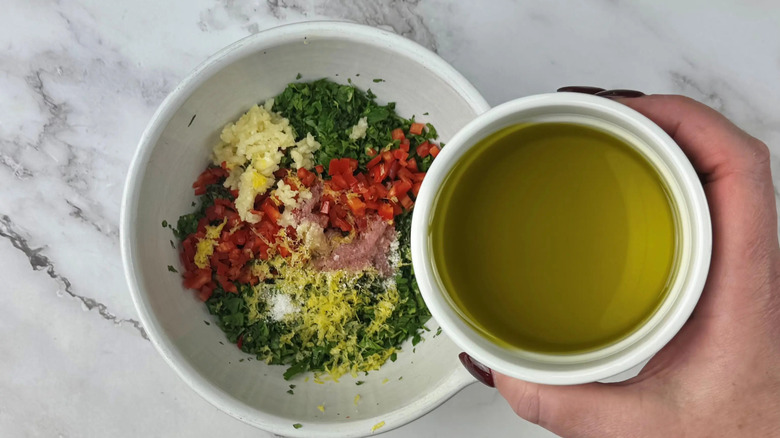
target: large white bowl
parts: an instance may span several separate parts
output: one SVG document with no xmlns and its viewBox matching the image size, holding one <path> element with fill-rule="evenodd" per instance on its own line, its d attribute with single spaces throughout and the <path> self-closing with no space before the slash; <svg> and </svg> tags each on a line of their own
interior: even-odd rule
<svg viewBox="0 0 780 438">
<path fill-rule="evenodd" d="M 223 125 L 239 116 L 254 104 L 280 93 L 300 73 L 303 81 L 326 77 L 345 84 L 348 78 L 361 89 L 371 88 L 381 101 L 396 101 L 398 114 L 408 117 L 414 115 L 434 124 L 444 141 L 489 106 L 469 82 L 438 56 L 418 45 L 392 33 L 360 25 L 331 22 L 312 22 L 283 26 L 248 37 L 215 54 L 188 76 L 163 102 L 143 134 L 128 175 L 122 207 L 121 246 L 125 271 L 136 308 L 153 344 L 183 380 L 208 401 L 233 416 L 257 427 L 286 436 L 350 437 L 371 434 L 373 425 L 385 421 L 379 433 L 398 427 L 426 413 L 474 380 L 458 364 L 458 349 L 444 334 L 434 337 L 438 324 L 432 319 L 427 326 L 432 329 L 416 347 L 406 344 L 395 363 L 388 363 L 380 370 L 359 378 L 366 383 L 358 387 L 352 377 L 319 385 L 299 378 L 286 382 L 282 377 L 285 367 L 244 360 L 250 357 L 225 340 L 225 336 L 212 320 L 203 303 L 182 287 L 179 275 L 168 271 L 167 265 L 179 266 L 177 251 L 170 246 L 171 231 L 160 226 L 163 219 L 174 223 L 178 216 L 191 210 L 194 197 L 191 184 L 208 163 L 209 154 Z M 290 383 L 297 385 L 292 396 L 286 393 Z M 356 405 L 353 401 L 358 393 L 362 397 Z M 295 430 L 293 423 L 301 423 L 303 427 Z"/>
</svg>

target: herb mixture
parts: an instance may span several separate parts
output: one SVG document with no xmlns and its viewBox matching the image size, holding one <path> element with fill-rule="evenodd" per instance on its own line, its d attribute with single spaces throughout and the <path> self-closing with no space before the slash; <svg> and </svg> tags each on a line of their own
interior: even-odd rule
<svg viewBox="0 0 780 438">
<path fill-rule="evenodd" d="M 389 359 L 395 360 L 399 346 L 409 338 L 416 345 L 430 315 L 420 295 L 411 265 L 410 238 L 411 211 L 425 173 L 440 149 L 434 127 L 398 117 L 393 104 L 379 105 L 370 90 L 366 93 L 352 86 L 323 80 L 289 84 L 282 94 L 254 107 L 223 130 L 209 166 L 192 185 L 200 200 L 195 211 L 180 217 L 174 232 L 179 239 L 185 287 L 196 290 L 231 342 L 266 363 L 288 365 L 285 379 L 310 370 L 337 380 L 341 375 L 376 370 Z"/>
</svg>

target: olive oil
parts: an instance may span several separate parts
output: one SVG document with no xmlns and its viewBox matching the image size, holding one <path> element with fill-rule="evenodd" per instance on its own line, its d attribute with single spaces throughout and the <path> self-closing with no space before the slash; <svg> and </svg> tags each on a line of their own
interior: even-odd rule
<svg viewBox="0 0 780 438">
<path fill-rule="evenodd" d="M 676 213 L 663 179 L 647 159 L 619 137 L 585 125 L 552 122 L 510 126 L 482 140 L 453 167 L 436 199 L 429 238 L 436 270 L 448 295 L 466 321 L 495 342 L 533 352 L 559 354 L 587 352 L 609 345 L 627 337 L 651 317 L 663 302 L 674 274 L 676 247 Z"/>
</svg>

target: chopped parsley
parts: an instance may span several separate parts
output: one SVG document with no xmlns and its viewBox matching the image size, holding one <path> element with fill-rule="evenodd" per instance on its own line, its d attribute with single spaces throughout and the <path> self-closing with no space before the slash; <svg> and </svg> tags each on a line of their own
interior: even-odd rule
<svg viewBox="0 0 780 438">
<path fill-rule="evenodd" d="M 167 268 L 169 272 L 178 273 L 178 272 L 172 265 L 168 265 Z"/>
</svg>

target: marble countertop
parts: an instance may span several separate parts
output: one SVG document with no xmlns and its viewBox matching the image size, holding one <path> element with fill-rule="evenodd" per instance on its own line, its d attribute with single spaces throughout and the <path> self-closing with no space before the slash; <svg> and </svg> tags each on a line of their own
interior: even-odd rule
<svg viewBox="0 0 780 438">
<path fill-rule="evenodd" d="M 270 436 L 218 411 L 188 388 L 157 354 L 139 323 L 123 275 L 118 242 L 119 211 L 124 179 L 139 137 L 158 104 L 189 71 L 216 50 L 243 37 L 282 23 L 323 18 L 345 19 L 391 29 L 435 51 L 471 80 L 491 104 L 572 84 L 637 89 L 650 93 L 682 93 L 710 104 L 771 146 L 775 175 L 780 175 L 780 86 L 780 11 L 772 1 L 654 1 L 528 2 L 501 0 L 479 2 L 432 0 L 248 0 L 30 1 L 6 0 L 0 22 L 0 276 L 8 294 L 0 324 L 0 436 L 80 437 L 85 436 Z M 553 436 L 516 417 L 494 390 L 473 384 L 429 415 L 384 436 L 390 437 Z"/>
</svg>

